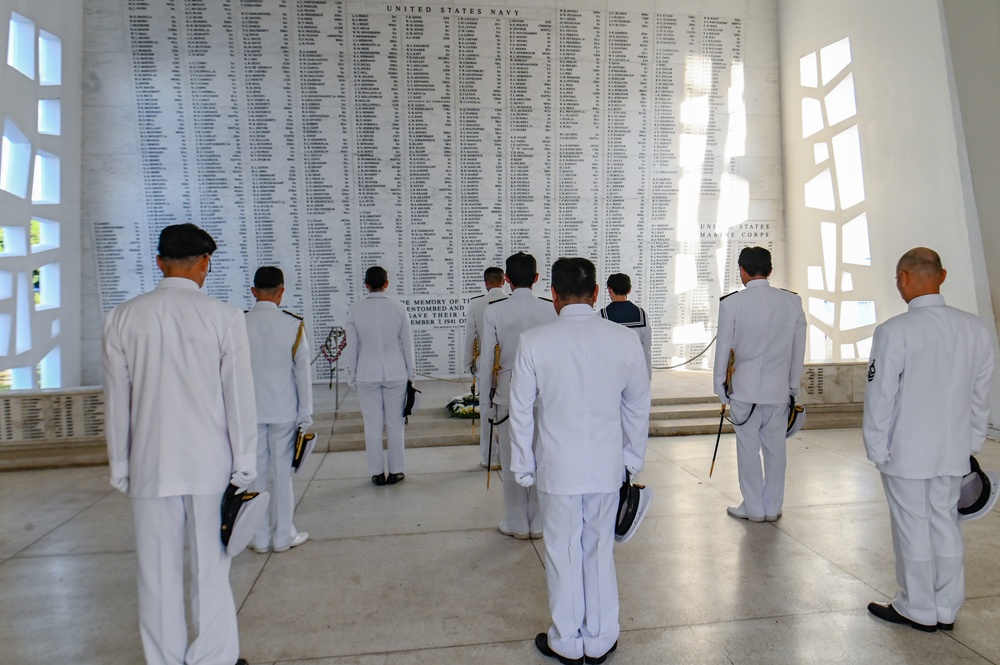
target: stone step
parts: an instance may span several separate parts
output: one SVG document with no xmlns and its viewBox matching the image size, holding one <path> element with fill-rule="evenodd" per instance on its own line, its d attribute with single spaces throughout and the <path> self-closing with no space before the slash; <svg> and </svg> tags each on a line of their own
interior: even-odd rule
<svg viewBox="0 0 1000 665">
<path fill-rule="evenodd" d="M 715 397 L 662 400 L 651 409 L 649 436 L 684 436 L 702 434 L 714 434 L 718 432 L 720 407 Z M 472 420 L 450 417 L 444 409 L 422 409 L 412 416 L 406 428 L 406 447 L 473 445 L 478 443 L 478 420 L 474 429 Z M 808 405 L 804 429 L 826 429 L 860 427 L 863 408 L 861 404 Z M 363 423 L 358 412 L 341 413 L 329 431 L 328 451 L 362 450 L 364 446 Z M 726 420 L 722 432 L 733 433 L 732 425 Z M 318 441 L 318 449 L 323 446 Z"/>
</svg>

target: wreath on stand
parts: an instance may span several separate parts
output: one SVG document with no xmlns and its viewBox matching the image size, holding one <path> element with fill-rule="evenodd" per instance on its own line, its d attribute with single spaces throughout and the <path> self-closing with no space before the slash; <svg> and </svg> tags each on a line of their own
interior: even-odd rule
<svg viewBox="0 0 1000 665">
<path fill-rule="evenodd" d="M 451 416 L 460 418 L 471 419 L 477 419 L 480 417 L 478 397 L 471 393 L 466 393 L 452 399 L 446 406 L 446 408 Z"/>
</svg>

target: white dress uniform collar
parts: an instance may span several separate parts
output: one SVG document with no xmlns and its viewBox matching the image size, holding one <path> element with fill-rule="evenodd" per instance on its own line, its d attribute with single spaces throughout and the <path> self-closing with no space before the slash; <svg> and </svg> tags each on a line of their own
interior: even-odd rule
<svg viewBox="0 0 1000 665">
<path fill-rule="evenodd" d="M 752 288 L 765 286 L 769 287 L 771 286 L 768 279 L 764 278 L 759 278 L 748 281 L 745 286 L 747 288 Z"/>
<path fill-rule="evenodd" d="M 560 317 L 575 317 L 596 316 L 596 313 L 591 305 L 583 303 L 575 303 L 564 305 L 559 314 Z"/>
<path fill-rule="evenodd" d="M 379 291 L 375 292 L 370 292 L 367 297 L 370 298 L 387 298 L 389 297 L 387 293 L 383 291 Z"/>
<path fill-rule="evenodd" d="M 164 277 L 157 285 L 156 289 L 163 288 L 182 288 L 192 290 L 201 290 L 197 283 L 190 279 L 182 277 Z"/>
<path fill-rule="evenodd" d="M 534 297 L 533 290 L 529 287 L 520 287 L 513 290 L 511 294 L 512 297 Z"/>
<path fill-rule="evenodd" d="M 261 310 L 268 309 L 276 309 L 279 307 L 276 303 L 269 301 L 257 301 L 252 309 L 257 309 Z"/>
<path fill-rule="evenodd" d="M 934 306 L 943 306 L 946 304 L 942 294 L 927 294 L 913 298 L 908 304 L 908 311 L 918 308 Z"/>
</svg>

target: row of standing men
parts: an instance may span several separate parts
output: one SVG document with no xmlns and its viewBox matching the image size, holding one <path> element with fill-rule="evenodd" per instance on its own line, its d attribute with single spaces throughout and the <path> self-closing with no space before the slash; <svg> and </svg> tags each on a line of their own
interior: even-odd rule
<svg viewBox="0 0 1000 665">
<path fill-rule="evenodd" d="M 219 539 L 221 495 L 228 483 L 240 488 L 275 483 L 274 511 L 253 540 L 256 551 L 285 551 L 309 538 L 291 524 L 290 444 L 296 430 L 312 423 L 307 343 L 301 320 L 278 310 L 284 282 L 279 269 L 267 268 L 255 275 L 255 308 L 245 314 L 200 292 L 216 247 L 210 235 L 192 224 L 169 226 L 161 232 L 157 262 L 165 277 L 155 289 L 114 309 L 105 317 L 103 347 L 110 484 L 131 496 L 136 537 L 140 631 L 147 663 L 241 663 L 227 557 Z M 544 537 L 551 626 L 534 640 L 540 652 L 566 663 L 601 663 L 618 647 L 618 600 L 611 546 L 619 486 L 625 473 L 638 474 L 644 463 L 650 403 L 650 355 L 642 335 L 594 315 L 599 292 L 593 263 L 583 258 L 559 259 L 552 267 L 552 302 L 531 297 L 537 271 L 529 254 L 509 258 L 505 276 L 514 292 L 503 300 L 489 297 L 482 318 L 482 349 L 499 348 L 496 374 L 486 362 L 477 363 L 481 394 L 488 395 L 499 434 L 507 516 L 499 531 L 517 538 Z M 962 540 L 955 509 L 969 454 L 981 450 L 988 426 L 988 397 L 994 364 L 991 333 L 977 317 L 946 306 L 939 292 L 946 274 L 936 253 L 918 247 L 903 255 L 896 267 L 897 288 L 910 309 L 876 328 L 868 375 L 863 434 L 868 455 L 881 471 L 889 505 L 900 590 L 890 604 L 872 603 L 868 609 L 878 618 L 924 630 L 951 629 L 964 596 Z M 778 520 L 783 495 L 785 394 L 796 396 L 802 367 L 804 322 L 799 296 L 769 288 L 770 254 L 761 248 L 745 248 L 738 261 L 745 289 L 721 301 L 714 385 L 736 420 L 742 503 L 727 510 L 732 517 L 757 522 Z M 379 403 L 377 456 L 367 445 L 372 482 L 382 485 L 402 481 L 402 398 L 382 385 L 377 394 L 361 397 L 366 383 L 404 383 L 415 375 L 406 308 L 384 295 L 388 275 L 381 269 L 365 275 L 370 297 L 352 307 L 348 328 L 348 368 L 364 409 Z M 191 546 L 195 640 L 188 644 L 182 583 L 185 530 Z M 381 426 L 399 414 L 398 456 L 391 441 L 386 474 L 381 450 Z M 602 314 L 635 323 L 638 308 L 614 304 L 618 289 L 612 286 L 613 303 Z M 398 325 L 368 327 L 367 307 L 390 310 Z"/>
</svg>

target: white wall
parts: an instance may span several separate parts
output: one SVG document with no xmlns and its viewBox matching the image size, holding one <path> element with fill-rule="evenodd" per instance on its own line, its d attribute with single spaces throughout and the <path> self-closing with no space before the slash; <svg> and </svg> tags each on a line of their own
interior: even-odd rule
<svg viewBox="0 0 1000 665">
<path fill-rule="evenodd" d="M 41 245 L 27 248 L 17 256 L 0 256 L 0 283 L 4 284 L 0 298 L 1 338 L 9 343 L 0 347 L 0 370 L 15 369 L 20 373 L 20 387 L 29 388 L 80 385 L 81 308 L 80 304 L 81 86 L 82 3 L 57 0 L 0 0 L 0 134 L 6 118 L 14 122 L 29 143 L 32 159 L 40 150 L 59 158 L 58 202 L 41 203 L 32 201 L 30 178 L 25 198 L 0 190 L 0 226 L 14 230 L 14 234 L 29 233 L 32 218 L 48 219 L 58 231 L 58 241 L 47 249 Z M 31 28 L 36 59 L 31 78 L 7 65 L 9 26 L 12 11 L 35 23 Z M 38 75 L 37 42 L 41 30 L 58 38 L 61 50 L 61 82 L 57 85 L 43 85 Z M 58 298 L 37 304 L 31 288 L 32 272 L 43 267 L 58 265 L 58 287 L 50 292 Z M 58 100 L 61 108 L 61 120 L 58 134 L 44 133 L 38 129 L 38 103 L 39 99 Z M 60 360 L 46 372 L 48 384 L 39 385 L 36 369 L 42 360 L 57 348 Z M 12 236 L 5 234 L 6 250 L 10 252 Z"/>
<path fill-rule="evenodd" d="M 894 286 L 894 267 L 899 256 L 914 245 L 937 249 L 949 273 L 942 292 L 950 304 L 979 314 L 994 325 L 986 276 L 986 261 L 972 189 L 962 124 L 954 92 L 955 82 L 940 0 L 842 0 L 832 3 L 821 0 L 780 0 L 779 24 L 788 253 L 791 287 L 806 296 L 851 297 L 847 294 L 819 294 L 807 288 L 806 267 L 821 260 L 815 226 L 819 213 L 805 208 L 801 174 L 815 170 L 811 141 L 802 139 L 799 58 L 845 37 L 850 39 L 866 194 L 863 206 L 868 218 L 871 253 L 871 269 L 854 270 L 855 287 L 875 301 L 878 322 L 906 310 Z M 996 77 L 996 58 L 992 59 L 992 76 Z"/>
</svg>

